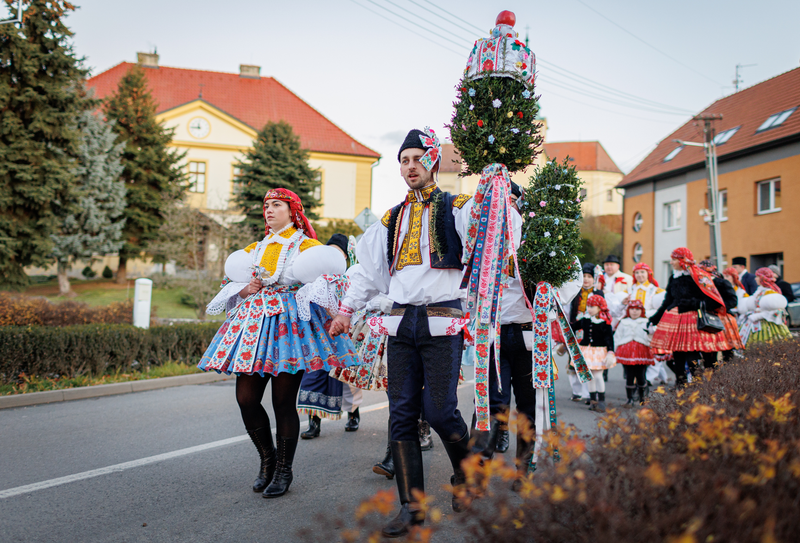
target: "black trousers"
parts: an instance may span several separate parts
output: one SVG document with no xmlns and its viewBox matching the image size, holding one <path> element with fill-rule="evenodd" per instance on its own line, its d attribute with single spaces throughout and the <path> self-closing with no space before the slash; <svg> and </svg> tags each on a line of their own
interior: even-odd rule
<svg viewBox="0 0 800 543">
<path fill-rule="evenodd" d="M 536 395 L 532 383 L 532 353 L 526 349 L 520 324 L 501 325 L 500 377 L 499 382 L 495 366 L 495 352 L 493 346 L 490 350 L 489 385 L 489 394 L 490 414 L 494 415 L 508 411 L 511 400 L 512 388 L 516 402 L 517 411 L 527 416 L 533 426 L 535 419 Z M 498 388 L 498 383 L 502 385 L 502 393 Z"/>
<path fill-rule="evenodd" d="M 458 408 L 457 390 L 463 344 L 463 335 L 431 337 L 428 324 L 427 307 L 441 307 L 462 308 L 459 300 L 426 306 L 394 305 L 405 308 L 405 312 L 395 337 L 389 337 L 387 347 L 388 387 L 391 428 L 391 440 L 396 441 L 418 441 L 418 419 L 423 412 L 426 420 L 443 441 L 452 442 L 462 438 L 467 433 L 467 427 Z"/>
</svg>

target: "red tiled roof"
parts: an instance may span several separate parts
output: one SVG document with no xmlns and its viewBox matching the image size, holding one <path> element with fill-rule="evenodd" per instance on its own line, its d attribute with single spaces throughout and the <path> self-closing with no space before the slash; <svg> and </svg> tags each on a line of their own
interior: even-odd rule
<svg viewBox="0 0 800 543">
<path fill-rule="evenodd" d="M 544 151 L 548 158 L 552 160 L 563 161 L 568 155 L 570 158 L 570 165 L 574 165 L 577 171 L 605 171 L 618 173 L 622 173 L 603 147 L 599 142 L 555 142 L 542 144 Z"/>
<path fill-rule="evenodd" d="M 256 130 L 260 130 L 268 121 L 276 122 L 282 120 L 288 122 L 299 136 L 303 147 L 312 151 L 380 158 L 380 154 L 358 142 L 272 77 L 251 78 L 241 77 L 237 74 L 167 67 L 161 66 L 157 68 L 144 68 L 154 98 L 158 104 L 159 113 L 198 99 L 202 89 L 202 99 Z M 104 98 L 116 91 L 119 81 L 134 64 L 123 62 L 91 78 L 87 85 L 94 88 L 97 97 Z"/>
<path fill-rule="evenodd" d="M 699 115 L 722 114 L 723 119 L 714 123 L 717 134 L 740 126 L 738 131 L 724 144 L 717 146 L 718 159 L 788 137 L 800 135 L 800 108 L 792 113 L 780 126 L 757 133 L 758 128 L 772 115 L 795 107 L 800 106 L 800 68 L 795 69 L 716 101 L 702 111 Z M 672 140 L 703 142 L 703 122 L 690 120 L 659 143 L 657 147 L 623 179 L 619 186 L 627 186 L 655 177 L 661 177 L 673 171 L 705 165 L 705 153 L 702 147 L 685 147 L 670 161 L 664 163 L 664 158 L 679 145 Z"/>
</svg>

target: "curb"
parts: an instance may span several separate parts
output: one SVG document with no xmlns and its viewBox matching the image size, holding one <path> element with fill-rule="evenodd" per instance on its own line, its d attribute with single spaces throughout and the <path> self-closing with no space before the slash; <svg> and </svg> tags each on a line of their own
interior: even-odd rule
<svg viewBox="0 0 800 543">
<path fill-rule="evenodd" d="M 0 409 L 20 407 L 75 400 L 130 393 L 188 385 L 196 385 L 228 380 L 233 376 L 212 372 L 208 373 L 149 379 L 118 383 L 80 387 L 59 390 L 0 396 Z"/>
</svg>

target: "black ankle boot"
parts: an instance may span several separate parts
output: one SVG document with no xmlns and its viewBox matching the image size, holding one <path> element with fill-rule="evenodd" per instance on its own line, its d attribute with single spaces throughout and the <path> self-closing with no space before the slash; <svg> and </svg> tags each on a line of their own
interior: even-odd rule
<svg viewBox="0 0 800 543">
<path fill-rule="evenodd" d="M 320 436 L 321 428 L 321 419 L 316 416 L 309 415 L 309 428 L 304 432 L 300 435 L 304 439 L 312 439 Z"/>
<path fill-rule="evenodd" d="M 633 407 L 634 403 L 634 393 L 637 387 L 633 386 L 626 386 L 626 392 L 627 400 L 624 407 L 629 408 Z"/>
<path fill-rule="evenodd" d="M 427 451 L 433 449 L 434 445 L 432 438 L 430 426 L 428 422 L 424 420 L 420 420 L 418 424 L 419 432 L 419 437 L 422 451 Z"/>
<path fill-rule="evenodd" d="M 507 424 L 503 423 L 498 426 L 497 438 L 496 440 L 495 451 L 501 453 L 505 453 L 508 449 L 510 445 L 509 440 L 509 432 Z"/>
<path fill-rule="evenodd" d="M 598 401 L 596 406 L 595 407 L 595 411 L 601 413 L 606 413 L 605 394 L 604 392 L 598 392 Z"/>
<path fill-rule="evenodd" d="M 462 461 L 470 454 L 469 443 L 470 439 L 469 435 L 469 431 L 465 431 L 461 439 L 454 442 L 443 441 L 444 446 L 453 467 L 454 473 L 451 479 L 451 485 L 453 489 L 452 507 L 454 512 L 463 512 L 468 508 L 472 500 L 471 494 L 465 489 L 466 477 L 461 465 Z"/>
<path fill-rule="evenodd" d="M 589 410 L 595 411 L 596 410 L 597 402 L 597 392 L 590 392 L 590 405 Z"/>
<path fill-rule="evenodd" d="M 400 513 L 382 529 L 382 536 L 389 538 L 396 538 L 407 534 L 411 526 L 422 525 L 424 521 L 424 514 L 418 508 L 416 501 L 413 496 L 413 488 L 424 492 L 424 480 L 422 458 L 422 452 L 418 441 L 391 441 L 391 447 L 396 466 L 398 492 L 401 505 Z"/>
<path fill-rule="evenodd" d="M 276 460 L 276 453 L 270 427 L 267 426 L 253 430 L 247 432 L 256 447 L 260 457 L 260 469 L 252 487 L 254 492 L 262 492 L 267 486 L 272 479 L 275 470 Z"/>
<path fill-rule="evenodd" d="M 386 453 L 384 459 L 373 466 L 373 472 L 387 477 L 387 479 L 393 479 L 395 474 L 395 468 L 393 460 L 391 442 L 391 421 L 389 421 L 388 438 Z"/>
<path fill-rule="evenodd" d="M 639 386 L 638 389 L 640 398 L 639 403 L 640 405 L 644 405 L 645 403 L 646 398 L 648 395 L 649 390 L 649 386 L 645 385 L 646 386 Z"/>
<path fill-rule="evenodd" d="M 350 432 L 354 432 L 358 430 L 360 422 L 360 415 L 359 410 L 357 407 L 354 412 L 348 412 L 348 420 L 345 426 L 345 431 Z"/>
<path fill-rule="evenodd" d="M 271 482 L 263 492 L 261 497 L 268 498 L 275 498 L 283 495 L 288 491 L 293 478 L 292 466 L 298 440 L 279 436 L 277 439 L 277 462 L 274 475 Z"/>
</svg>

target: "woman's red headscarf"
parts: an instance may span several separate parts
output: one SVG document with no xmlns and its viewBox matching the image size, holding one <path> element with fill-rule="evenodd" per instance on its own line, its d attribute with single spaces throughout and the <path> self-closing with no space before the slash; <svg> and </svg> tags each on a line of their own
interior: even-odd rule
<svg viewBox="0 0 800 543">
<path fill-rule="evenodd" d="M 266 194 L 264 198 L 265 234 L 269 233 L 269 226 L 266 222 L 266 217 L 265 213 L 266 207 L 266 202 L 271 199 L 280 200 L 288 203 L 290 210 L 290 217 L 296 228 L 303 230 L 306 236 L 313 239 L 317 239 L 316 233 L 303 212 L 304 208 L 298 195 L 292 191 L 284 188 L 279 188 L 275 189 L 270 189 Z"/>
<path fill-rule="evenodd" d="M 633 268 L 634 274 L 638 270 L 645 270 L 648 275 L 648 281 L 655 286 L 658 287 L 660 286 L 654 278 L 653 272 L 650 266 L 645 263 L 637 263 Z"/>
<path fill-rule="evenodd" d="M 754 274 L 761 279 L 761 285 L 768 289 L 775 291 L 777 293 L 781 293 L 781 289 L 779 288 L 775 282 L 776 277 L 773 271 L 766 267 L 763 267 L 758 269 Z"/>
<path fill-rule="evenodd" d="M 688 248 L 682 247 L 674 250 L 671 255 L 671 258 L 678 260 L 681 268 L 690 273 L 694 281 L 704 294 L 716 301 L 723 306 L 725 305 L 721 296 L 715 286 L 711 276 L 697 265 L 692 252 Z"/>
<path fill-rule="evenodd" d="M 587 307 L 592 306 L 596 306 L 600 308 L 600 313 L 599 311 L 598 317 L 605 321 L 606 323 L 611 324 L 611 316 L 609 311 L 607 305 L 605 298 L 596 294 L 594 294 L 589 296 L 586 303 Z"/>
<path fill-rule="evenodd" d="M 732 267 L 729 267 L 723 270 L 723 276 L 729 276 L 731 279 L 733 285 L 739 289 L 746 290 L 741 281 L 738 273 L 736 269 Z"/>
<path fill-rule="evenodd" d="M 645 309 L 643 303 L 639 300 L 631 300 L 627 305 L 625 318 L 631 318 L 630 311 L 632 309 L 640 309 L 642 313 L 640 314 L 643 318 L 645 315 Z"/>
</svg>

